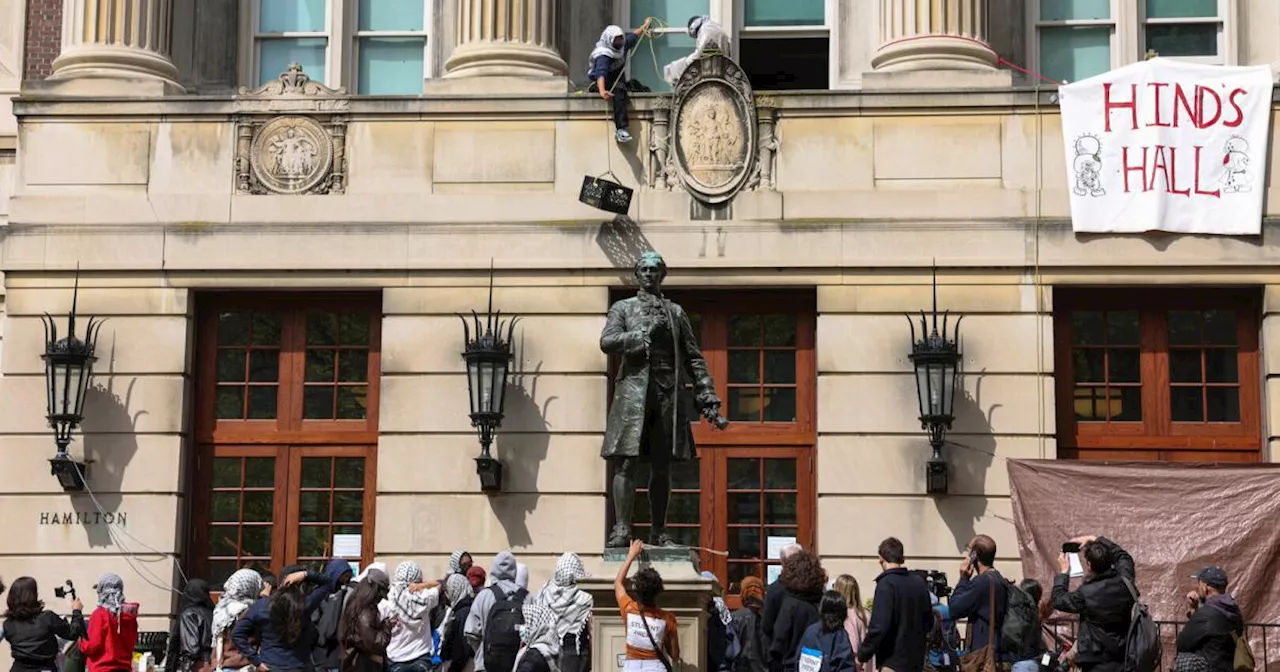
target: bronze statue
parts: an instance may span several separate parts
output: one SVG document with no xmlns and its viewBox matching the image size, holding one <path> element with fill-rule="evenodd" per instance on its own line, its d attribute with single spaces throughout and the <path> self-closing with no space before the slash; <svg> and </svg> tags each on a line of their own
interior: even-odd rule
<svg viewBox="0 0 1280 672">
<path fill-rule="evenodd" d="M 619 301 L 611 307 L 600 341 L 602 352 L 622 357 L 601 453 L 614 467 L 612 490 L 617 521 L 607 541 L 608 549 L 629 546 L 638 466 L 644 461 L 650 465 L 649 495 L 652 517 L 650 544 L 670 546 L 674 545 L 665 528 L 670 489 L 670 462 L 693 459 L 695 452 L 691 427 L 699 412 L 722 430 L 729 424 L 719 413 L 720 400 L 684 308 L 662 296 L 661 285 L 667 274 L 666 264 L 657 252 L 645 252 L 635 266 L 635 276 L 641 288 L 635 297 Z"/>
</svg>

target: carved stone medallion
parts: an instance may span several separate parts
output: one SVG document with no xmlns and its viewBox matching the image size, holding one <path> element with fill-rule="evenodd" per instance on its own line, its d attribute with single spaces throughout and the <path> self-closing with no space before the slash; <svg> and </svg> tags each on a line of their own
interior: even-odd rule
<svg viewBox="0 0 1280 672">
<path fill-rule="evenodd" d="M 333 161 L 333 145 L 328 131 L 315 120 L 301 116 L 282 116 L 267 122 L 256 133 L 249 154 L 253 176 L 268 192 L 280 194 L 299 194 L 310 193 L 317 189 L 329 174 Z"/>
<path fill-rule="evenodd" d="M 717 204 L 730 200 L 743 186 L 754 168 L 757 154 L 756 124 L 753 94 L 747 76 L 732 59 L 715 54 L 690 65 L 676 85 L 671 120 L 673 131 L 673 151 L 669 157 L 686 189 L 696 198 L 706 203 Z"/>
</svg>

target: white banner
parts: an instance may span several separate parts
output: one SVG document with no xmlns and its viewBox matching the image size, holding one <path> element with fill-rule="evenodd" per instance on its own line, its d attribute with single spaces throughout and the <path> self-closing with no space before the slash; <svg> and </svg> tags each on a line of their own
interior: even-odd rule
<svg viewBox="0 0 1280 672">
<path fill-rule="evenodd" d="M 1268 131 L 1271 119 L 1272 73 L 1269 66 L 1248 67 L 1214 66 L 1155 58 L 1062 86 L 1059 92 L 1074 232 L 1139 232 L 1155 230 L 1199 234 L 1260 235 L 1268 153 Z"/>
</svg>

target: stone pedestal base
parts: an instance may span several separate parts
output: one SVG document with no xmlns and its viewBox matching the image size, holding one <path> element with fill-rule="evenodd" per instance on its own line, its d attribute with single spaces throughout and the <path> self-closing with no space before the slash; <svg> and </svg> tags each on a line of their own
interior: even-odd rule
<svg viewBox="0 0 1280 672">
<path fill-rule="evenodd" d="M 508 94 L 549 95 L 562 95 L 568 93 L 572 87 L 568 77 L 540 75 L 542 76 L 476 76 L 452 78 L 441 78 L 426 80 L 425 93 L 429 95 L 492 95 L 499 96 Z"/>
<path fill-rule="evenodd" d="M 1013 82 L 1012 73 L 1006 70 L 953 70 L 874 72 L 863 73 L 863 88 L 868 90 L 947 89 L 955 90 L 1011 87 Z"/>
<path fill-rule="evenodd" d="M 183 93 L 185 89 L 177 82 L 179 75 L 177 68 L 166 56 L 140 48 L 116 45 L 83 44 L 66 47 L 53 63 L 53 74 L 47 79 L 52 82 L 75 82 L 81 80 L 95 80 L 82 95 L 163 95 L 167 93 Z M 85 87 L 73 87 L 77 91 L 68 95 L 80 95 L 79 90 Z"/>
<path fill-rule="evenodd" d="M 687 548 L 648 549 L 633 565 L 632 573 L 650 565 L 663 577 L 664 591 L 658 598 L 660 607 L 673 613 L 677 617 L 680 649 L 683 659 L 677 669 L 686 672 L 706 669 L 707 606 L 711 597 L 711 583 L 699 574 L 697 552 Z M 625 655 L 626 633 L 614 593 L 613 580 L 626 557 L 627 549 L 607 549 L 604 554 L 604 565 L 600 573 L 579 583 L 580 587 L 594 597 L 592 644 L 592 669 L 597 672 L 620 671 Z"/>
</svg>

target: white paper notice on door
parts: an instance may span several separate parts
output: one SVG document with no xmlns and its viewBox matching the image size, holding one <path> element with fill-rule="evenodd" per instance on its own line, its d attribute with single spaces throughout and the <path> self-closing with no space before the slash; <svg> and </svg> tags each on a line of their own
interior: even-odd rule
<svg viewBox="0 0 1280 672">
<path fill-rule="evenodd" d="M 781 552 L 785 547 L 796 544 L 796 537 L 792 536 L 788 537 L 770 536 L 767 539 L 767 559 L 781 559 Z"/>
<path fill-rule="evenodd" d="M 346 558 L 353 557 L 358 558 L 361 556 L 362 546 L 362 535 L 358 534 L 335 534 L 332 541 L 333 557 Z"/>
</svg>

